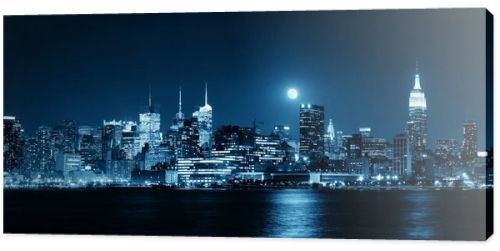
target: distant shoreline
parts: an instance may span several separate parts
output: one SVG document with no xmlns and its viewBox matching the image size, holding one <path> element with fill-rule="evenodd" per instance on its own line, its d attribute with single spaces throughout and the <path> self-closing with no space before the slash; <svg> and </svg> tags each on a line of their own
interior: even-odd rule
<svg viewBox="0 0 500 251">
<path fill-rule="evenodd" d="M 474 187 L 470 188 L 466 187 L 446 187 L 424 186 L 381 186 L 375 187 L 371 186 L 341 187 L 337 188 L 321 187 L 315 188 L 311 186 L 300 186 L 276 187 L 278 186 L 266 187 L 263 186 L 259 187 L 235 187 L 206 188 L 168 187 L 134 186 L 96 186 L 94 187 L 4 187 L 3 191 L 82 191 L 86 190 L 90 191 L 94 190 L 141 190 L 164 191 L 268 191 L 291 190 L 301 190 L 324 191 L 402 191 L 438 191 L 442 190 L 447 191 L 489 190 L 493 190 L 493 187 Z"/>
</svg>

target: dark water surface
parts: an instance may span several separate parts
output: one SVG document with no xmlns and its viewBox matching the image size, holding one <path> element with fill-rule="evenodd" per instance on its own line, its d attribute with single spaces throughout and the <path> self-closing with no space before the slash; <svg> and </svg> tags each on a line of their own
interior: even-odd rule
<svg viewBox="0 0 500 251">
<path fill-rule="evenodd" d="M 250 191 L 236 190 L 221 191 L 209 190 L 161 190 L 130 188 L 115 188 L 111 189 L 69 190 L 26 190 L 4 190 L 4 232 L 9 233 L 44 233 L 101 234 L 203 236 L 278 237 L 327 238 L 372 238 L 395 239 L 454 239 L 477 240 L 485 239 L 485 194 L 484 190 L 469 191 L 433 190 L 412 191 L 380 190 L 382 191 L 352 190 L 318 191 L 314 190 L 254 190 Z"/>
</svg>

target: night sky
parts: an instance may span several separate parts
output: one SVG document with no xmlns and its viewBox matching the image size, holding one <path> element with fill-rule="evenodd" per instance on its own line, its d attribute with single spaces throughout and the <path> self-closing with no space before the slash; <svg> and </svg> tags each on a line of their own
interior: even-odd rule
<svg viewBox="0 0 500 251">
<path fill-rule="evenodd" d="M 214 111 L 214 125 L 231 124 L 250 126 L 254 118 L 263 123 L 263 129 L 269 132 L 274 124 L 289 124 L 297 137 L 299 103 L 309 102 L 325 106 L 325 120 L 333 118 L 336 129 L 352 134 L 359 127 L 370 126 L 374 135 L 389 138 L 402 131 L 408 118 L 408 95 L 413 86 L 416 58 L 418 58 L 423 90 L 427 96 L 429 143 L 433 147 L 437 138 L 454 138 L 462 141 L 462 121 L 470 119 L 478 121 L 480 150 L 485 146 L 485 63 L 484 10 L 466 10 L 292 12 L 186 14 L 31 16 L 4 16 L 4 114 L 19 118 L 29 136 L 40 125 L 55 125 L 66 119 L 75 119 L 79 125 L 102 125 L 102 120 L 121 119 L 138 121 L 138 114 L 144 110 L 148 100 L 148 84 L 152 89 L 153 103 L 160 107 L 163 131 L 167 130 L 178 108 L 178 87 L 183 88 L 183 111 L 187 116 L 204 103 L 204 83 L 208 82 L 208 100 Z M 292 86 L 300 92 L 297 100 L 287 99 L 286 92 Z"/>
</svg>

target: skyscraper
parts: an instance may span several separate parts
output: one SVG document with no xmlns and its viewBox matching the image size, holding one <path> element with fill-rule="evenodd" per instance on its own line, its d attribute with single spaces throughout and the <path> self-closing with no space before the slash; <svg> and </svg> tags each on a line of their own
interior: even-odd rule
<svg viewBox="0 0 500 251">
<path fill-rule="evenodd" d="M 351 137 L 347 139 L 347 144 L 346 142 L 347 148 L 347 156 L 354 159 L 359 158 L 363 156 L 363 143 L 362 134 L 358 133 L 354 133 Z"/>
<path fill-rule="evenodd" d="M 163 145 L 165 145 L 171 149 L 171 150 L 175 150 L 175 154 L 177 155 L 181 152 L 177 151 L 181 146 L 180 145 L 181 138 L 180 140 L 180 132 L 182 128 L 184 125 L 185 117 L 183 112 L 182 111 L 182 90 L 183 89 L 179 88 L 178 112 L 176 113 L 172 122 L 173 122 L 168 131 L 164 134 L 163 139 Z"/>
<path fill-rule="evenodd" d="M 124 121 L 123 124 L 122 134 L 121 149 L 124 151 L 125 155 L 125 159 L 129 160 L 133 160 L 134 158 L 137 154 L 137 150 L 140 149 L 137 130 L 137 126 L 136 122 L 130 121 Z"/>
<path fill-rule="evenodd" d="M 36 131 L 36 143 L 37 147 L 36 156 L 36 160 L 39 170 L 43 172 L 49 172 L 54 171 L 55 165 L 55 158 L 53 146 L 50 136 L 51 136 L 51 128 L 46 126 L 40 126 Z"/>
<path fill-rule="evenodd" d="M 392 158 L 392 156 L 388 156 L 387 153 L 387 149 L 389 145 L 386 139 L 384 138 L 379 137 L 363 136 L 362 134 L 362 145 L 363 147 L 362 152 L 362 156 L 366 156 L 370 158 L 371 161 L 382 161 L 387 159 Z"/>
<path fill-rule="evenodd" d="M 171 130 L 176 131 L 178 131 L 180 127 L 182 127 L 184 123 L 185 122 L 183 122 L 185 118 L 183 113 L 182 110 L 182 90 L 183 89 L 179 88 L 179 107 L 178 111 L 175 116 L 175 118 L 171 127 Z"/>
<path fill-rule="evenodd" d="M 15 117 L 11 116 L 4 116 L 4 144 L 3 148 L 4 154 L 4 167 L 6 171 L 18 170 L 21 166 L 22 162 L 23 148 L 23 135 L 24 131 L 19 121 Z"/>
<path fill-rule="evenodd" d="M 101 140 L 102 136 L 100 134 L 98 138 L 94 135 L 101 133 L 97 130 L 93 129 L 94 130 L 85 130 L 83 131 L 79 130 L 80 136 L 81 138 L 79 142 L 79 154 L 80 152 L 82 162 L 85 167 L 96 168 L 97 166 L 98 160 L 102 158 L 100 149 L 102 149 Z M 86 128 L 89 129 L 91 128 Z"/>
<path fill-rule="evenodd" d="M 102 142 L 102 160 L 109 161 L 113 159 L 113 151 L 117 150 L 121 144 L 123 135 L 122 133 L 123 125 L 121 121 L 112 120 L 112 121 L 103 121 Z"/>
<path fill-rule="evenodd" d="M 151 93 L 151 87 L 149 90 L 149 104 L 148 111 L 139 115 L 140 124 L 139 125 L 139 142 L 138 146 L 140 149 L 136 149 L 135 152 L 140 152 L 143 147 L 144 147 L 147 142 L 150 148 L 156 148 L 161 144 L 162 140 L 162 134 L 160 130 L 160 114 L 156 112 L 152 104 Z"/>
<path fill-rule="evenodd" d="M 179 139 L 178 146 L 176 149 L 176 153 L 177 157 L 185 158 L 194 157 L 198 157 L 199 153 L 199 140 L 200 136 L 198 127 L 199 129 L 197 118 L 193 117 L 194 118 L 184 120 L 184 124 L 179 130 Z"/>
<path fill-rule="evenodd" d="M 435 154 L 440 157 L 445 158 L 449 157 L 451 155 L 459 157 L 458 156 L 460 151 L 459 146 L 459 145 L 455 139 L 438 139 Z"/>
<path fill-rule="evenodd" d="M 451 176 L 456 172 L 454 171 L 459 171 L 458 161 L 460 153 L 460 149 L 459 145 L 455 139 L 438 139 L 434 157 L 436 166 L 435 175 L 441 177 Z M 463 172 L 459 172 L 460 174 Z"/>
<path fill-rule="evenodd" d="M 256 158 L 259 163 L 272 163 L 276 164 L 281 163 L 285 160 L 286 154 L 285 150 L 282 146 L 282 142 L 279 136 L 275 134 L 271 134 L 270 136 L 260 135 L 255 135 L 255 146 L 253 154 Z"/>
<path fill-rule="evenodd" d="M 102 133 L 102 159 L 103 161 L 100 167 L 106 174 L 108 178 L 116 180 L 129 179 L 130 177 L 130 171 L 135 167 L 135 160 L 136 154 L 135 150 L 137 147 L 136 143 L 138 139 L 136 129 L 137 127 L 135 122 L 131 121 L 119 121 L 114 120 L 110 121 L 104 121 Z M 144 143 L 149 146 L 149 142 Z M 151 151 L 151 148 L 147 148 Z"/>
<path fill-rule="evenodd" d="M 197 118 L 199 129 L 199 140 L 198 145 L 203 149 L 211 149 L 212 143 L 212 107 L 208 103 L 208 96 L 207 85 L 205 85 L 205 105 L 199 108 L 199 110 L 193 113 L 193 117 Z"/>
<path fill-rule="evenodd" d="M 300 138 L 299 151 L 300 157 L 313 158 L 325 155 L 324 154 L 324 137 L 325 133 L 324 126 L 324 108 L 323 106 L 308 104 L 301 104 L 300 109 L 300 117 L 299 128 Z"/>
<path fill-rule="evenodd" d="M 411 155 L 409 149 L 409 141 L 407 135 L 403 133 L 398 134 L 394 137 L 393 144 L 393 173 L 399 176 L 411 176 L 412 172 L 411 163 Z"/>
<path fill-rule="evenodd" d="M 82 161 L 80 155 L 75 153 L 59 153 L 56 158 L 56 170 L 64 177 L 62 178 L 68 179 L 72 176 L 72 172 L 80 170 L 82 166 L 81 165 Z"/>
<path fill-rule="evenodd" d="M 411 150 L 414 173 L 417 177 L 421 177 L 424 175 L 423 158 L 426 150 L 427 122 L 427 108 L 425 95 L 421 87 L 420 80 L 420 76 L 418 72 L 418 67 L 415 76 L 415 81 L 413 90 L 410 92 L 409 101 L 409 119 L 407 123 L 407 132 Z"/>
<path fill-rule="evenodd" d="M 64 120 L 63 123 L 63 140 L 62 144 L 63 152 L 68 153 L 75 153 L 77 148 L 78 134 L 76 123 L 74 120 Z"/>
<path fill-rule="evenodd" d="M 40 170 L 39 169 L 37 163 L 37 149 L 38 149 L 37 145 L 36 138 L 32 137 L 27 137 L 25 140 L 24 138 L 23 147 L 22 170 L 21 171 L 25 176 L 30 177 L 36 176 L 38 175 Z"/>
<path fill-rule="evenodd" d="M 346 153 L 344 137 L 343 131 L 339 130 L 338 129 L 335 133 L 336 136 L 334 142 L 334 154 L 333 159 L 336 160 L 340 160 L 345 159 L 346 155 Z"/>
<path fill-rule="evenodd" d="M 330 119 L 329 122 L 325 136 L 325 153 L 330 159 L 334 159 L 335 141 L 335 131 L 332 119 Z"/>
<path fill-rule="evenodd" d="M 477 123 L 474 121 L 465 121 L 463 125 L 463 135 L 462 154 L 461 156 L 462 160 L 466 161 L 470 161 L 474 159 L 477 155 Z"/>
<path fill-rule="evenodd" d="M 78 133 L 77 146 L 77 150 L 80 151 L 81 149 L 81 144 L 84 137 L 85 136 L 90 136 L 94 133 L 95 129 L 94 127 L 85 125 L 82 125 L 78 127 Z"/>
<path fill-rule="evenodd" d="M 51 139 L 54 149 L 55 153 L 53 154 L 57 155 L 64 152 L 63 142 L 64 140 L 64 126 L 60 125 L 57 125 L 53 127 L 51 133 Z"/>
<path fill-rule="evenodd" d="M 62 123 L 53 127 L 51 133 L 51 140 L 56 152 L 55 155 L 59 153 L 75 153 L 78 147 L 78 131 L 75 120 L 63 120 Z"/>
</svg>

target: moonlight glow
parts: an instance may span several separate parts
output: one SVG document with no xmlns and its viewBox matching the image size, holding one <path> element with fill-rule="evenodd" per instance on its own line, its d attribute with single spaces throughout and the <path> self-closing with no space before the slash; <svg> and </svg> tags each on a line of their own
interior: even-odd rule
<svg viewBox="0 0 500 251">
<path fill-rule="evenodd" d="M 296 89 L 292 88 L 288 90 L 287 94 L 289 99 L 293 99 L 292 100 L 297 98 L 298 96 L 298 91 Z"/>
</svg>

